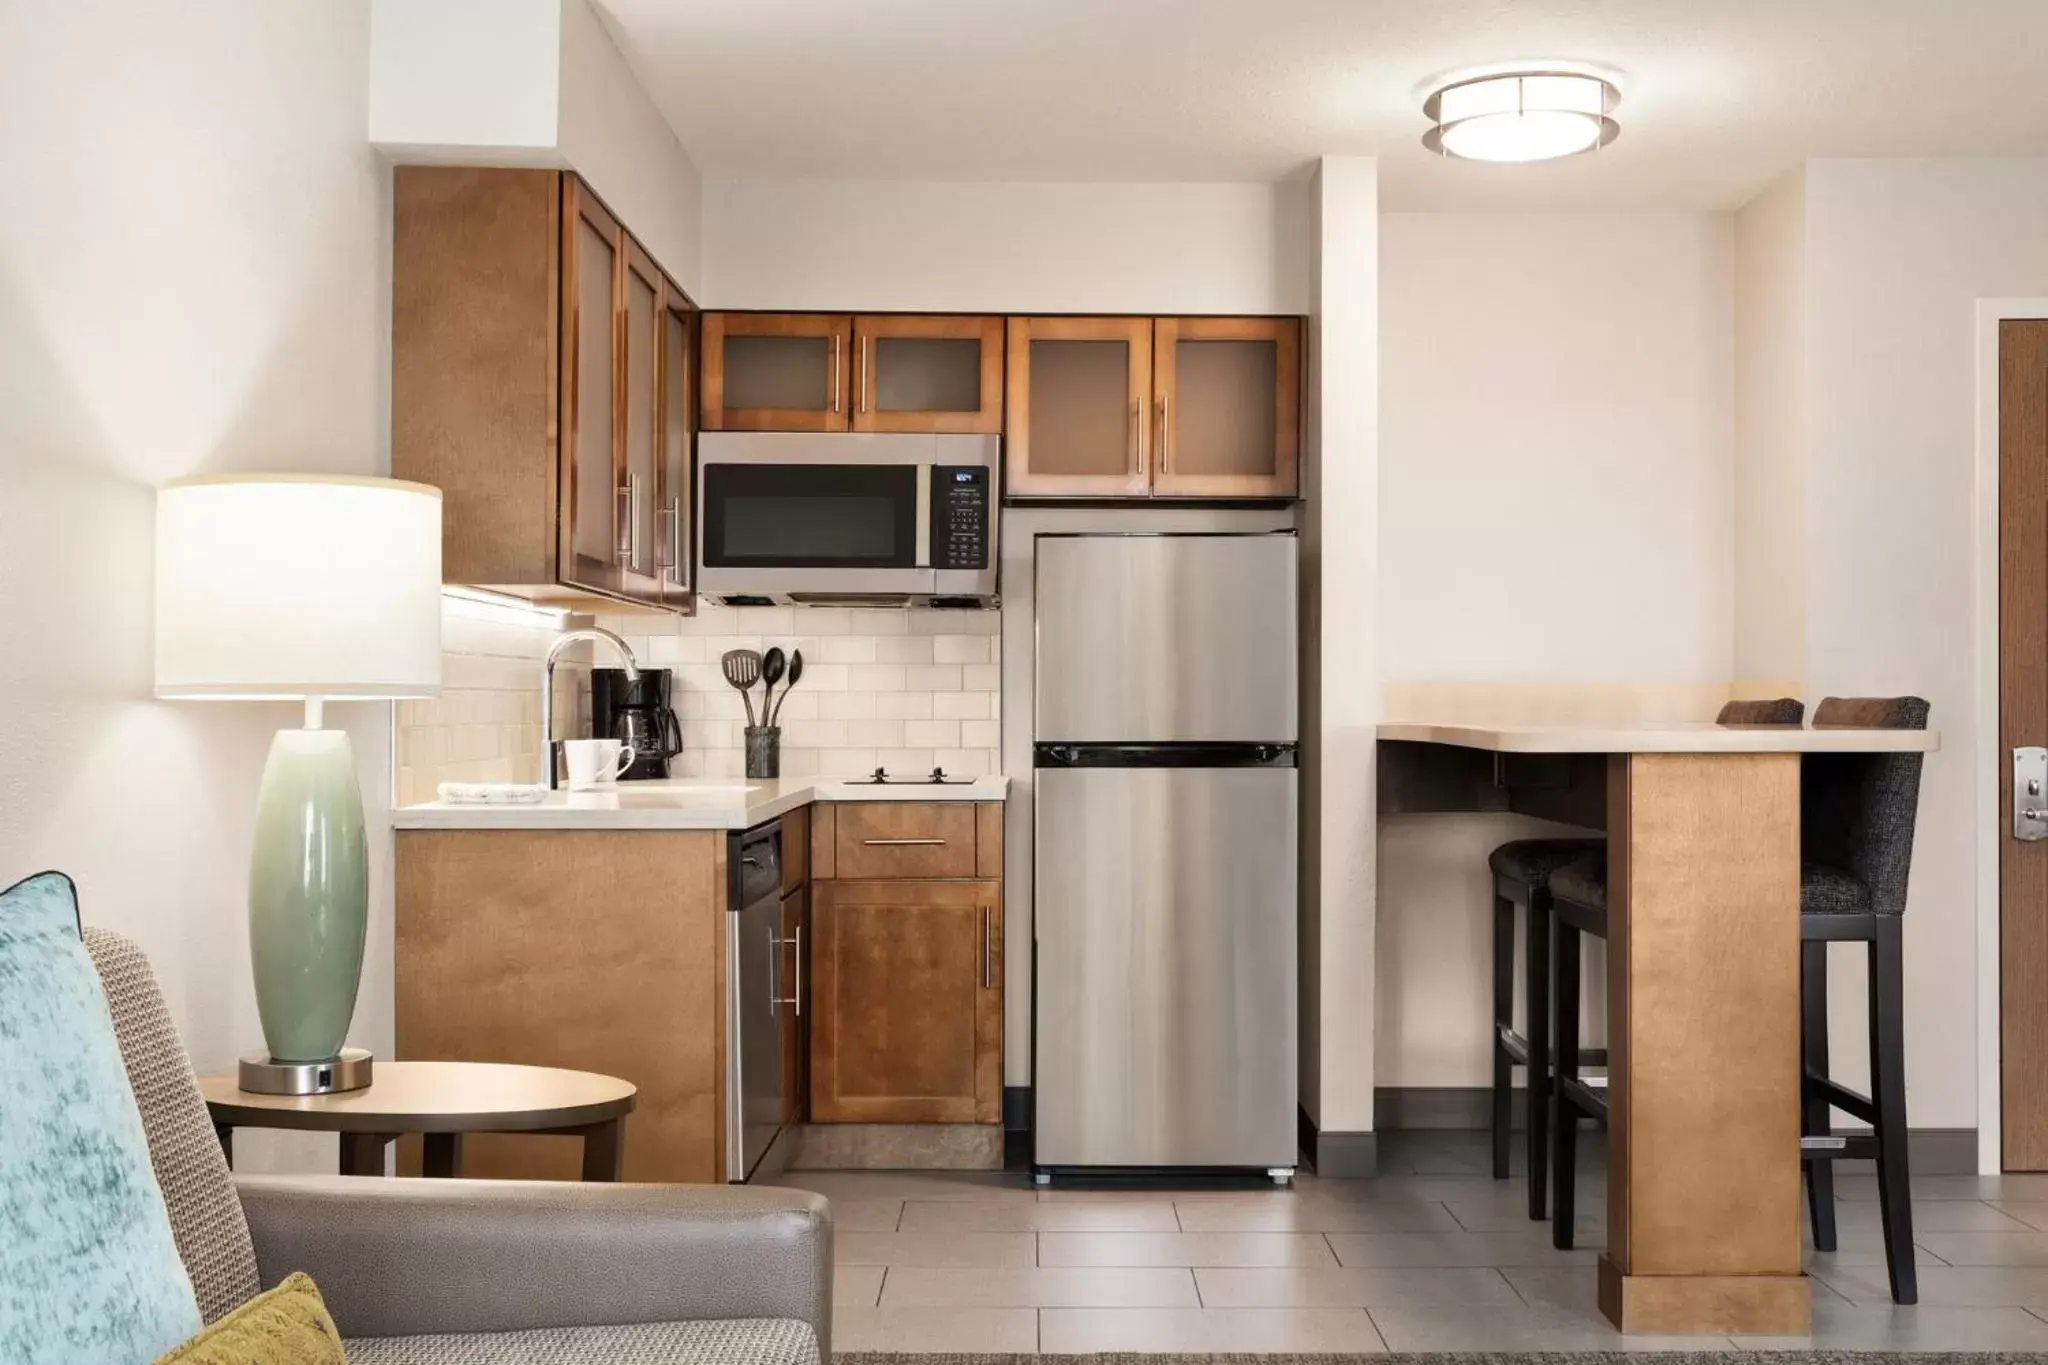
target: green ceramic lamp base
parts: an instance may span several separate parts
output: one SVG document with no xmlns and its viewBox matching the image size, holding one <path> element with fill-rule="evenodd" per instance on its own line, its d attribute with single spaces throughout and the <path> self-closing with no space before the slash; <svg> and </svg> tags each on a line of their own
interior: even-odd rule
<svg viewBox="0 0 2048 1365">
<path fill-rule="evenodd" d="M 270 1064 L 290 1070 L 342 1067 L 343 1046 L 357 997 L 367 929 L 368 861 L 363 807 L 348 735 L 343 731 L 309 728 L 279 730 L 269 750 L 259 794 L 250 880 L 250 942 L 258 1007 Z M 308 705 L 309 726 L 318 727 L 318 703 Z"/>
</svg>

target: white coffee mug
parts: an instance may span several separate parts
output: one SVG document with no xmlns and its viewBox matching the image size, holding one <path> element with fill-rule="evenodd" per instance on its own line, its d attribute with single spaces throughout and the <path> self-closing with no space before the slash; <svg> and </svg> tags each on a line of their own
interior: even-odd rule
<svg viewBox="0 0 2048 1365">
<path fill-rule="evenodd" d="M 586 791 L 614 784 L 617 778 L 636 759 L 635 750 L 616 739 L 589 739 L 564 741 L 569 790 Z"/>
</svg>

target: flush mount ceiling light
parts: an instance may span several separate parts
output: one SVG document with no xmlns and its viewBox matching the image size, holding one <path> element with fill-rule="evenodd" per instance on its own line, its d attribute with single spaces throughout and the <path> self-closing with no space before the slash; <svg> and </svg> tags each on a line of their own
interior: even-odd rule
<svg viewBox="0 0 2048 1365">
<path fill-rule="evenodd" d="M 1598 149 L 1616 138 L 1620 125 L 1611 115 L 1620 100 L 1616 86 L 1596 76 L 1558 71 L 1524 71 L 1479 76 L 1444 86 L 1429 96 L 1423 110 L 1435 125 L 1422 138 L 1430 151 L 1461 158 L 1497 162 L 1528 162 L 1553 159 Z"/>
</svg>

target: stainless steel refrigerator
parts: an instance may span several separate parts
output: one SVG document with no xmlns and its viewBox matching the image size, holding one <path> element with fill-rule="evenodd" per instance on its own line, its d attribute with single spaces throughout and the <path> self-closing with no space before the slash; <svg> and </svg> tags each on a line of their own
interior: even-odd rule
<svg viewBox="0 0 2048 1365">
<path fill-rule="evenodd" d="M 1035 550 L 1034 825 L 1034 1163 L 1040 1171 L 1257 1168 L 1285 1180 L 1297 1162 L 1297 537 L 1290 533 L 1040 535 Z"/>
</svg>

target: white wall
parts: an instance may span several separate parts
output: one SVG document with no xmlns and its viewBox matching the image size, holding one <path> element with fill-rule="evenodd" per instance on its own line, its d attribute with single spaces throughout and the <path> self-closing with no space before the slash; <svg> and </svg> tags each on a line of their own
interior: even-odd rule
<svg viewBox="0 0 2048 1365">
<path fill-rule="evenodd" d="M 1528 704 L 1592 684 L 1611 708 L 1637 690 L 1660 706 L 1712 705 L 1731 676 L 1734 223 L 1727 213 L 1389 214 L 1381 220 L 1378 668 L 1393 703 L 1429 685 L 1484 680 Z M 1380 825 L 1378 1081 L 1383 1088 L 1487 1085 L 1490 891 L 1484 856 L 1499 841 L 1558 831 L 1533 819 L 1459 816 L 1391 816 Z"/>
<path fill-rule="evenodd" d="M 1781 177 L 1737 214 L 1735 230 L 1734 667 L 1737 678 L 1781 681 L 1788 692 L 1802 696 L 1805 670 L 1805 593 L 1796 586 L 1805 584 L 1806 451 L 1809 440 L 1808 271 L 1806 241 L 1806 180 L 1802 167 Z"/>
<path fill-rule="evenodd" d="M 0 126 L 35 132 L 0 143 L 9 210 L 0 216 L 0 640 L 0 884 L 48 867 L 78 880 L 86 921 L 135 935 L 151 955 L 196 1064 L 218 1072 L 261 1041 L 247 963 L 245 895 L 253 802 L 270 733 L 295 719 L 291 707 L 152 700 L 153 489 L 179 474 L 225 470 L 379 471 L 385 469 L 389 176 L 364 141 L 369 8 L 359 0 L 300 5 L 224 0 L 194 7 L 81 0 L 0 8 Z M 372 946 L 352 1039 L 388 1053 L 391 1038 L 388 789 L 389 705 L 338 705 L 328 714 L 352 734 L 372 826 Z M 249 1166 L 301 1160 L 332 1170 L 332 1144 L 252 1138 L 238 1152 Z"/>
<path fill-rule="evenodd" d="M 561 38 L 558 145 L 564 163 L 576 169 L 693 299 L 702 299 L 702 181 L 687 152 L 638 81 L 593 7 L 585 0 L 561 0 Z"/>
<path fill-rule="evenodd" d="M 693 297 L 701 295 L 701 180 L 688 154 L 638 82 L 603 21 L 587 0 L 372 0 L 367 131 L 372 144 L 395 160 L 419 163 L 566 166 L 582 175 L 639 240 Z"/>
<path fill-rule="evenodd" d="M 1816 160 L 1805 169 L 1811 436 L 1806 482 L 1806 665 L 1809 695 L 1917 693 L 1929 699 L 1943 749 L 1925 765 L 1905 934 L 1909 1116 L 1915 1127 L 1972 1127 L 1976 1121 L 1974 837 L 1982 822 L 1994 819 L 1991 793 L 1973 790 L 1973 755 L 1996 716 L 1976 713 L 1973 677 L 1975 299 L 2048 296 L 2048 160 Z M 1859 977 L 1843 963 L 1835 971 L 1834 1032 L 1857 1056 L 1863 1006 Z"/>
<path fill-rule="evenodd" d="M 1382 270 L 1377 161 L 1371 157 L 1325 157 L 1311 186 L 1313 234 L 1306 448 L 1303 462 L 1302 609 L 1305 637 L 1303 731 L 1302 1104 L 1324 1134 L 1372 1131 L 1376 1057 L 1365 1041 L 1373 1038 L 1377 971 L 1375 728 L 1380 718 L 1378 592 L 1382 441 Z"/>
<path fill-rule="evenodd" d="M 398 159 L 475 161 L 481 164 L 552 164 L 558 120 L 563 0 L 372 0 L 368 134 L 371 141 Z"/>
<path fill-rule="evenodd" d="M 1731 627 L 1732 223 L 1729 214 L 1470 214 L 1387 214 L 1381 235 L 1383 379 L 1380 544 L 1381 677 L 1390 681 L 1693 681 L 1728 677 Z"/>
<path fill-rule="evenodd" d="M 1307 312 L 1307 190 L 1301 185 L 712 180 L 704 189 L 705 305 L 716 308 L 1047 313 L 1051 312 L 1300 314 Z"/>
</svg>

